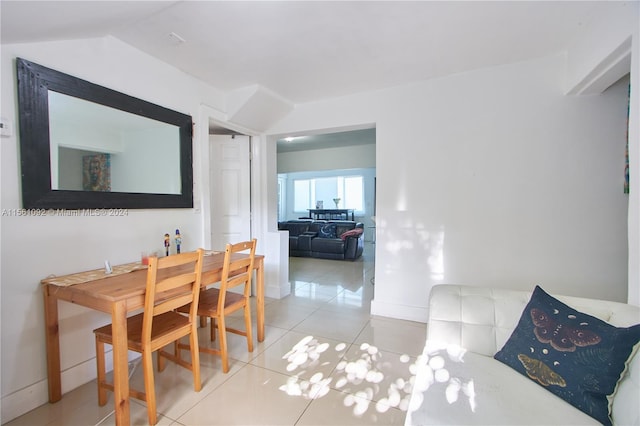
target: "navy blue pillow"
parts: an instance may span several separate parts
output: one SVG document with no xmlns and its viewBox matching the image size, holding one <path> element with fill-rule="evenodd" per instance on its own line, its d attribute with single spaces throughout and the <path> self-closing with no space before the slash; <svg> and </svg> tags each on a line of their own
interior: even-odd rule
<svg viewBox="0 0 640 426">
<path fill-rule="evenodd" d="M 605 425 L 612 425 L 609 397 L 613 395 L 631 357 L 634 353 L 634 346 L 640 341 L 640 324 L 627 328 L 618 328 L 592 316 L 577 311 L 549 295 L 537 285 L 531 298 L 524 310 L 517 327 L 502 349 L 495 354 L 494 358 L 506 364 Z"/>
<path fill-rule="evenodd" d="M 336 228 L 336 224 L 326 224 L 322 225 L 319 231 L 319 236 L 323 238 L 337 238 Z"/>
</svg>

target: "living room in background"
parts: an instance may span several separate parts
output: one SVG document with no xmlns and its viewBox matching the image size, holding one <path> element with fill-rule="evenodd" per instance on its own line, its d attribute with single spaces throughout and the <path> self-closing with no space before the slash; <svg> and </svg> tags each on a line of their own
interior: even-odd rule
<svg viewBox="0 0 640 426">
<path fill-rule="evenodd" d="M 373 223 L 370 218 L 373 214 L 376 170 L 376 129 L 373 123 L 360 123 L 341 129 L 316 129 L 306 132 L 300 131 L 293 135 L 285 133 L 277 137 L 277 167 L 279 191 L 278 202 L 278 222 L 296 220 L 302 217 L 310 217 L 309 209 L 336 209 L 335 197 L 339 210 L 351 209 L 348 214 L 349 218 L 358 222 L 363 222 L 367 231 L 366 240 L 372 241 L 371 227 Z M 350 182 L 363 188 L 362 207 L 357 206 L 353 207 L 348 205 L 344 195 L 339 195 L 336 187 L 328 194 L 321 196 L 317 187 L 315 195 L 306 190 L 309 199 L 303 207 L 293 208 L 294 193 L 293 180 L 305 180 L 341 177 L 347 178 L 362 176 L 362 184 L 357 179 Z"/>
</svg>

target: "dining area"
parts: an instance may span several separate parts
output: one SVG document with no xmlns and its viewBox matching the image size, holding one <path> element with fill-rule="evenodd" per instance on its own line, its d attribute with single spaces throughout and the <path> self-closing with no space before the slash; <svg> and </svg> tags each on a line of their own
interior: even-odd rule
<svg viewBox="0 0 640 426">
<path fill-rule="evenodd" d="M 410 395 L 411 371 L 423 348 L 425 325 L 411 322 L 371 316 L 369 312 L 373 299 L 374 245 L 367 243 L 362 258 L 355 262 L 334 262 L 311 258 L 289 258 L 291 295 L 283 298 L 264 297 L 264 341 L 257 340 L 257 296 L 251 296 L 255 350 L 248 352 L 246 337 L 228 334 L 229 373 L 223 373 L 221 357 L 200 353 L 201 391 L 195 392 L 192 372 L 173 362 L 167 361 L 162 372 L 154 371 L 158 426 L 193 425 L 255 425 L 264 424 L 297 426 L 338 425 L 403 425 L 406 412 L 401 403 Z M 83 338 L 91 353 L 95 353 L 92 337 L 92 329 L 110 322 L 109 315 L 92 313 L 89 309 L 59 302 L 62 361 L 62 399 L 50 404 L 45 394 L 38 406 L 13 419 L 6 419 L 2 426 L 71 425 L 114 426 L 117 422 L 113 392 L 107 392 L 108 403 L 100 407 L 98 402 L 95 359 L 87 360 L 85 368 L 95 376 L 72 388 L 68 387 L 70 358 L 80 348 L 73 342 Z M 129 420 L 131 425 L 142 426 L 149 424 L 146 402 L 131 397 L 129 401 Z M 141 357 L 128 359 L 128 385 L 135 390 L 144 390 L 144 376 Z M 217 348 L 219 338 L 211 342 L 209 327 L 198 327 L 199 347 Z M 228 326 L 240 328 L 244 325 L 244 313 L 240 310 L 226 317 Z M 354 375 L 352 367 L 367 367 L 363 371 L 380 382 L 373 384 Z M 79 327 L 75 336 L 71 321 L 87 322 L 87 316 L 101 319 L 87 327 Z M 81 314 L 70 319 L 66 312 L 68 307 Z M 389 395 L 399 396 L 397 405 L 390 405 Z M 183 351 L 182 356 L 188 361 L 190 353 Z M 107 380 L 111 382 L 112 372 L 107 372 Z M 401 381 L 407 388 L 397 388 Z M 111 353 L 107 352 L 107 366 Z"/>
<path fill-rule="evenodd" d="M 255 239 L 226 245 L 225 251 L 206 251 L 202 249 L 163 257 L 151 256 L 147 262 L 134 262 L 102 269 L 46 278 L 41 281 L 44 300 L 47 359 L 47 376 L 49 402 L 55 405 L 62 397 L 60 333 L 58 302 L 63 301 L 109 314 L 112 322 L 95 329 L 97 381 L 96 399 L 99 406 L 112 405 L 117 425 L 131 425 L 131 397 L 143 401 L 147 408 L 148 425 L 158 423 L 156 403 L 165 396 L 155 392 L 154 377 L 161 374 L 169 362 L 189 370 L 192 376 L 192 392 L 199 392 L 202 388 L 201 365 L 203 357 L 220 356 L 222 374 L 229 372 L 227 332 L 241 335 L 246 338 L 246 350 L 252 353 L 254 346 L 252 323 L 256 323 L 257 342 L 264 342 L 264 256 L 255 253 L 257 243 Z M 143 370 L 143 385 L 134 387 L 130 383 L 131 354 L 139 352 L 140 357 L 133 357 Z M 209 321 L 209 337 L 214 345 L 199 346 L 198 329 L 206 328 Z M 237 312 L 243 319 L 243 326 L 231 327 L 227 317 Z M 105 348 L 112 347 L 111 355 L 113 372 L 108 374 Z M 255 279 L 255 297 L 250 293 Z"/>
</svg>

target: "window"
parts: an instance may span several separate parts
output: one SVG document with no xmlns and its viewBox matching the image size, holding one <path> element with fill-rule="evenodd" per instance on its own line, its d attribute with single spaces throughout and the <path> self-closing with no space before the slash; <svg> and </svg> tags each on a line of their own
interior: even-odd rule
<svg viewBox="0 0 640 426">
<path fill-rule="evenodd" d="M 285 217 L 285 213 L 284 209 L 285 205 L 286 189 L 286 179 L 285 179 L 279 175 L 278 178 L 278 221 L 282 221 Z"/>
<path fill-rule="evenodd" d="M 343 186 L 344 188 L 344 197 L 347 208 L 351 208 L 357 211 L 363 211 L 364 209 L 363 205 L 364 201 L 363 178 L 362 176 L 354 176 L 350 177 L 345 177 Z"/>
<path fill-rule="evenodd" d="M 312 180 L 294 180 L 294 210 L 298 212 L 305 211 L 311 208 L 311 184 Z"/>
<path fill-rule="evenodd" d="M 333 177 L 298 180 L 293 180 L 294 196 L 294 210 L 297 212 L 305 212 L 309 209 L 316 208 L 316 201 L 322 201 L 325 209 L 337 208 L 346 209 L 352 209 L 357 212 L 363 212 L 364 207 L 364 188 L 362 176 L 339 176 Z M 336 206 L 333 200 L 339 198 L 340 200 Z"/>
</svg>

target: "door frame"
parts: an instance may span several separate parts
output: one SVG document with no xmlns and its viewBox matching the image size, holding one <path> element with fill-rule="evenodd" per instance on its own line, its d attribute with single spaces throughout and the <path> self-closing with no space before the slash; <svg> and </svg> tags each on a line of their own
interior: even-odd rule
<svg viewBox="0 0 640 426">
<path fill-rule="evenodd" d="M 277 158 L 276 137 L 262 133 L 228 122 L 224 112 L 205 104 L 200 104 L 197 121 L 194 128 L 194 162 L 194 214 L 201 216 L 197 219 L 200 227 L 199 246 L 211 250 L 211 226 L 210 222 L 211 206 L 210 183 L 208 177 L 208 172 L 210 163 L 208 142 L 209 138 L 209 122 L 251 137 L 251 226 L 252 237 L 258 240 L 257 252 L 265 255 L 265 296 L 278 299 L 290 294 L 290 288 L 288 270 L 288 233 L 279 231 L 277 227 Z"/>
<path fill-rule="evenodd" d="M 209 148 L 209 131 L 210 123 L 250 137 L 250 149 L 253 153 L 252 148 L 256 138 L 259 138 L 259 133 L 225 121 L 225 114 L 203 103 L 200 107 L 200 112 L 196 130 L 198 137 L 194 139 L 194 213 L 201 213 L 201 225 L 202 229 L 201 246 L 206 249 L 212 249 L 211 232 L 211 223 L 210 219 L 212 211 L 211 194 L 211 188 L 209 176 L 209 170 L 211 162 Z M 251 165 L 251 183 L 250 187 L 251 209 L 251 222 L 255 224 L 255 206 L 254 199 L 256 195 L 253 184 L 254 176 L 254 165 L 252 160 Z M 251 231 L 252 237 L 256 237 L 253 225 Z"/>
</svg>

